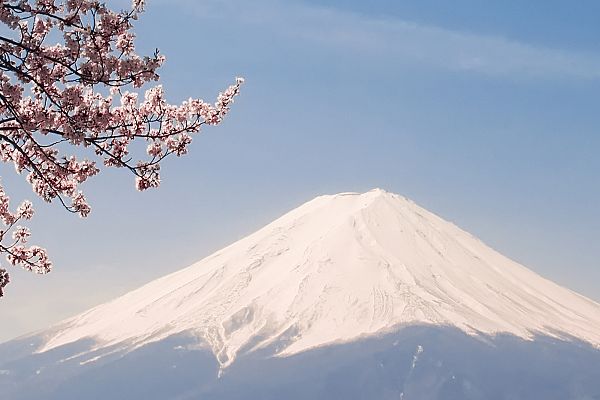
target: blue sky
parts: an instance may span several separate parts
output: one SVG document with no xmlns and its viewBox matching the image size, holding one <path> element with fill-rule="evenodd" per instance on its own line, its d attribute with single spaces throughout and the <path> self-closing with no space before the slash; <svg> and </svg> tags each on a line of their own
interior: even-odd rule
<svg viewBox="0 0 600 400">
<path fill-rule="evenodd" d="M 56 270 L 45 278 L 13 270 L 13 281 L 0 305 L 0 341 L 42 327 L 134 288 L 154 278 L 183 267 L 248 234 L 292 208 L 320 194 L 383 188 L 406 196 L 481 238 L 484 242 L 548 278 L 600 301 L 600 177 L 600 48 L 598 19 L 600 4 L 594 1 L 496 1 L 457 0 L 453 2 L 376 0 L 369 2 L 323 0 L 286 1 L 270 0 L 151 0 L 136 27 L 138 47 L 147 54 L 157 47 L 168 57 L 161 76 L 168 96 L 174 102 L 193 96 L 211 99 L 239 74 L 248 80 L 225 123 L 196 137 L 189 156 L 167 162 L 163 168 L 163 184 L 158 191 L 136 193 L 132 176 L 111 169 L 85 186 L 94 211 L 83 221 L 54 206 L 36 203 L 38 213 L 33 226 L 33 241 L 46 246 L 53 256 Z M 33 198 L 30 188 L 6 166 L 2 166 L 3 183 L 15 198 Z"/>
</svg>

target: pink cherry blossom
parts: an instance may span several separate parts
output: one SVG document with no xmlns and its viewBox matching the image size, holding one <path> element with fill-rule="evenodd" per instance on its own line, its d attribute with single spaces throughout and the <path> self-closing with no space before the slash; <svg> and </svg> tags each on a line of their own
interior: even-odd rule
<svg viewBox="0 0 600 400">
<path fill-rule="evenodd" d="M 142 190 L 160 186 L 160 162 L 170 155 L 181 156 L 187 153 L 194 133 L 200 132 L 202 125 L 218 125 L 228 112 L 244 81 L 240 78 L 218 96 L 214 104 L 191 98 L 178 105 L 169 104 L 162 85 L 149 86 L 160 78 L 156 72 L 166 59 L 157 51 L 150 56 L 139 56 L 135 50 L 135 35 L 132 24 L 144 9 L 145 0 L 133 0 L 131 10 L 116 12 L 96 0 L 3 0 L 0 4 L 0 22 L 3 26 L 0 35 L 0 161 L 11 164 L 30 183 L 35 194 L 47 202 L 57 201 L 69 211 L 84 217 L 91 213 L 91 208 L 79 186 L 106 167 L 124 168 L 134 175 L 136 188 Z M 13 212 L 4 188 L 0 185 L 0 221 L 6 226 L 0 233 L 0 252 L 5 253 L 8 263 L 39 273 L 50 272 L 52 265 L 44 249 L 36 246 L 26 246 L 31 234 L 27 228 L 15 225 L 20 221 L 31 219 L 34 213 L 31 202 L 25 201 Z M 5 270 L 0 267 L 0 297 L 9 279 Z M 131 146 L 136 142 L 146 141 L 146 150 L 138 154 L 139 146 Z M 142 97 L 135 89 L 148 86 Z"/>
<path fill-rule="evenodd" d="M 20 243 L 26 243 L 28 238 L 31 234 L 29 228 L 21 226 L 17 226 L 14 230 L 12 234 L 13 239 L 17 242 Z"/>
<path fill-rule="evenodd" d="M 3 290 L 6 285 L 10 282 L 10 278 L 6 270 L 0 268 L 0 297 L 3 296 Z"/>
</svg>

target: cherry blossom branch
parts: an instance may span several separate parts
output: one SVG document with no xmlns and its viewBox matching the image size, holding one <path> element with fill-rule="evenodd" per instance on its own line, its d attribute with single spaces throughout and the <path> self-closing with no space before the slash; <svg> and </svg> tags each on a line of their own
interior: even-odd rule
<svg viewBox="0 0 600 400">
<path fill-rule="evenodd" d="M 13 164 L 18 173 L 24 173 L 34 192 L 48 203 L 56 199 L 67 210 L 85 217 L 92 210 L 78 186 L 101 171 L 95 160 L 76 157 L 86 148 L 105 167 L 125 168 L 134 176 L 138 191 L 160 186 L 160 163 L 170 155 L 181 156 L 187 153 L 193 135 L 205 125 L 218 125 L 228 112 L 243 82 L 241 78 L 219 95 L 214 104 L 191 98 L 176 106 L 167 102 L 162 86 L 150 87 L 143 96 L 132 90 L 158 80 L 157 70 L 166 60 L 157 50 L 148 58 L 136 55 L 132 22 L 137 19 L 145 4 L 144 0 L 134 0 L 130 11 L 113 12 L 103 3 L 91 0 L 1 0 L 0 5 L 0 23 L 4 28 L 0 37 L 0 161 Z M 44 249 L 35 246 L 25 247 L 30 234 L 28 229 L 15 224 L 34 215 L 30 202 L 23 202 L 14 214 L 9 209 L 9 198 L 0 185 L 0 221 L 6 227 L 0 231 L 0 253 L 4 253 L 9 264 L 40 273 L 48 273 L 52 266 Z M 10 279 L 5 269 L 0 268 L 0 298 Z M 136 141 L 146 141 L 146 154 L 136 154 L 131 144 Z M 58 43 L 46 44 L 50 37 L 61 38 Z M 5 242 L 9 231 L 13 233 L 11 242 Z"/>
</svg>

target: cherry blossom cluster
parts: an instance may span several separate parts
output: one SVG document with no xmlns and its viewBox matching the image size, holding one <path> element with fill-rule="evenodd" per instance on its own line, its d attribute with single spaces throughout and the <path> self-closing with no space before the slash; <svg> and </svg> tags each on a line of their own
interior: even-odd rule
<svg viewBox="0 0 600 400">
<path fill-rule="evenodd" d="M 218 125 L 227 113 L 243 82 L 241 78 L 219 95 L 215 104 L 198 99 L 190 99 L 178 105 L 168 103 L 161 85 L 148 88 L 142 96 L 135 90 L 158 80 L 157 70 L 166 60 L 157 50 L 149 57 L 141 57 L 135 53 L 133 23 L 145 6 L 145 0 L 134 0 L 131 10 L 115 12 L 101 2 L 92 0 L 0 0 L 0 83 L 0 161 L 14 165 L 17 172 L 24 175 L 38 196 L 48 202 L 57 200 L 68 210 L 85 218 L 92 210 L 79 186 L 100 171 L 100 166 L 125 168 L 135 176 L 137 190 L 160 186 L 160 161 L 171 155 L 180 156 L 187 153 L 193 134 L 199 132 L 203 125 Z M 30 202 L 12 214 L 8 208 L 9 197 L 1 190 L 0 218 L 6 227 L 0 237 L 0 251 L 6 255 L 9 263 L 40 273 L 49 272 L 51 265 L 45 251 L 37 246 L 25 247 L 30 231 L 15 225 L 16 221 L 28 218 L 19 211 L 23 207 L 32 210 Z M 146 153 L 134 154 L 132 142 L 146 141 Z M 9 278 L 4 269 L 0 269 L 0 295 Z M 13 242 L 4 244 L 8 230 L 13 230 Z"/>
<path fill-rule="evenodd" d="M 23 201 L 13 213 L 10 208 L 10 200 L 3 188 L 0 184 L 0 219 L 6 228 L 0 231 L 0 251 L 4 253 L 9 264 L 15 266 L 19 266 L 31 271 L 42 274 L 49 272 L 52 268 L 52 264 L 45 250 L 37 246 L 27 246 L 28 239 L 31 234 L 28 228 L 17 224 L 34 216 L 34 210 L 30 201 Z M 5 269 L 0 268 L 0 296 L 3 295 L 3 288 L 9 283 L 10 279 L 8 274 Z M 13 235 L 6 237 L 11 230 Z"/>
</svg>

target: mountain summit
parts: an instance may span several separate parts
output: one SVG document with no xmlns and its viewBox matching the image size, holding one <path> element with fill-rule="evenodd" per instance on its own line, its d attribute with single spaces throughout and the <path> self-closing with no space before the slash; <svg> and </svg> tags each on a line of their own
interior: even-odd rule
<svg viewBox="0 0 600 400">
<path fill-rule="evenodd" d="M 367 337 L 385 334 L 404 326 L 431 325 L 456 328 L 472 336 L 508 333 L 528 340 L 540 334 L 558 338 L 576 338 L 597 347 L 600 343 L 600 305 L 544 278 L 496 252 L 468 233 L 401 196 L 376 189 L 365 193 L 345 193 L 318 197 L 295 209 L 256 232 L 186 268 L 154 281 L 115 300 L 97 307 L 61 323 L 47 332 L 36 351 L 40 353 L 83 340 L 92 340 L 88 363 L 102 357 L 102 351 L 131 350 L 179 333 L 190 333 L 209 346 L 222 368 L 230 366 L 239 355 L 270 347 L 279 355 L 287 356 L 329 344 L 349 342 Z"/>
<path fill-rule="evenodd" d="M 0 344 L 0 398 L 10 400 L 128 400 L 135 399 L 158 400 L 210 399 L 215 400 L 334 400 L 493 400 L 512 399 L 579 400 L 600 399 L 600 305 L 543 278 L 485 245 L 480 240 L 403 197 L 377 189 L 364 193 L 346 193 L 317 197 L 245 238 L 188 267 L 147 284 L 116 299 L 60 323 L 50 329 Z"/>
</svg>

